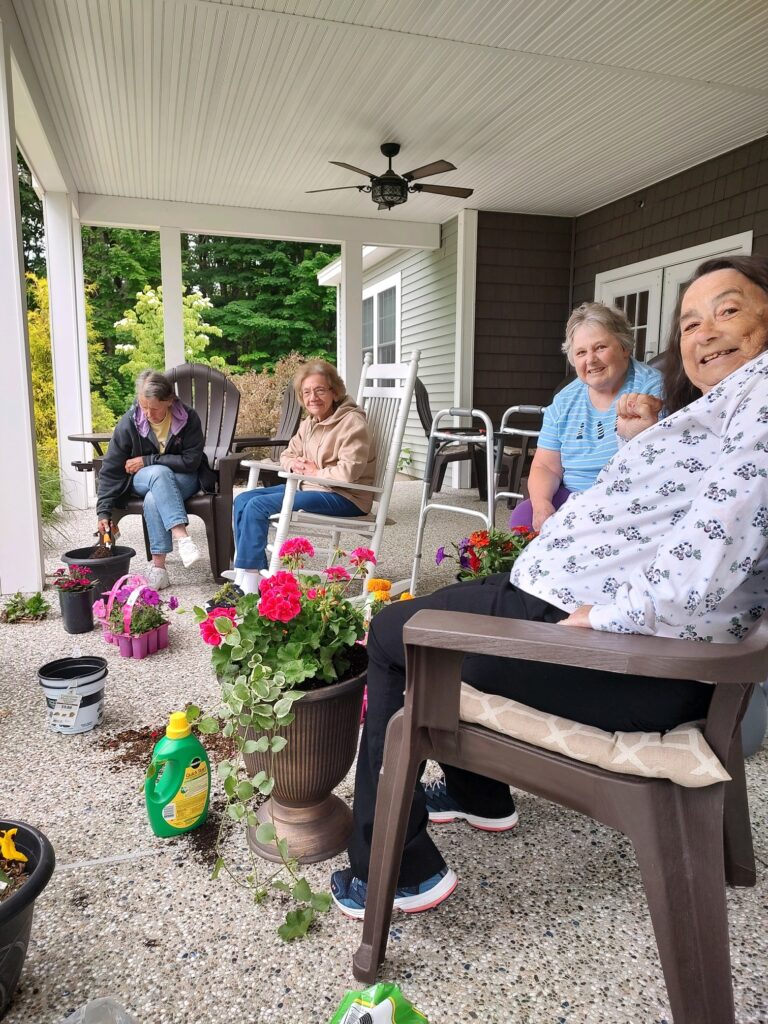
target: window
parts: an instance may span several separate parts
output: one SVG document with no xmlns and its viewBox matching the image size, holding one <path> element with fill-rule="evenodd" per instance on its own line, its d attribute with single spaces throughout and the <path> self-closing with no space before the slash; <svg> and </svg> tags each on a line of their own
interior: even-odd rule
<svg viewBox="0 0 768 1024">
<path fill-rule="evenodd" d="M 632 327 L 636 342 L 635 357 L 646 361 L 663 351 L 679 294 L 695 268 L 705 259 L 717 256 L 741 253 L 750 254 L 752 250 L 752 232 L 750 231 L 600 274 L 595 278 L 595 297 L 597 301 L 616 306 L 624 311 Z"/>
<path fill-rule="evenodd" d="M 399 273 L 363 290 L 362 355 L 370 352 L 374 363 L 394 363 L 398 361 L 400 346 L 400 275 Z"/>
</svg>

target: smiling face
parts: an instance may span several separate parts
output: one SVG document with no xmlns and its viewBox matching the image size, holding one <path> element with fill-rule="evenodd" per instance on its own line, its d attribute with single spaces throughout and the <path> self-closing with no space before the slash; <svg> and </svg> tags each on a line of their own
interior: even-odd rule
<svg viewBox="0 0 768 1024">
<path fill-rule="evenodd" d="M 612 334 L 599 324 L 587 322 L 578 327 L 573 333 L 572 356 L 574 367 L 579 378 L 597 392 L 603 395 L 615 395 L 622 386 L 629 366 L 630 354 Z"/>
<path fill-rule="evenodd" d="M 156 398 L 149 398 L 142 395 L 138 397 L 139 405 L 149 422 L 156 425 L 163 422 L 173 402 L 173 398 L 166 400 L 160 400 Z"/>
<path fill-rule="evenodd" d="M 768 348 L 768 294 L 750 279 L 733 269 L 722 269 L 705 275 L 692 283 L 683 296 L 680 316 L 681 356 L 685 372 L 691 382 L 704 393 Z"/>
<path fill-rule="evenodd" d="M 301 400 L 310 415 L 318 420 L 323 420 L 332 413 L 335 396 L 328 380 L 324 374 L 311 374 L 304 378 L 301 384 Z"/>
</svg>

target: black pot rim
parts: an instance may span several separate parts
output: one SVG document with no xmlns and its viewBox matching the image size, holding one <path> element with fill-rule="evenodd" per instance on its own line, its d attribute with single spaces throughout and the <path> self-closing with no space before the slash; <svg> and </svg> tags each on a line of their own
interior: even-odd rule
<svg viewBox="0 0 768 1024">
<path fill-rule="evenodd" d="M 30 859 L 36 855 L 36 862 L 27 880 L 20 889 L 7 899 L 0 903 L 0 925 L 23 910 L 40 895 L 50 879 L 55 865 L 55 853 L 52 845 L 46 836 L 35 827 L 23 821 L 10 819 L 0 819 L 0 831 L 15 827 L 19 830 L 15 838 L 16 844 Z"/>
<path fill-rule="evenodd" d="M 64 553 L 60 559 L 67 564 L 87 564 L 94 563 L 109 564 L 111 559 L 124 559 L 126 556 L 132 558 L 136 556 L 136 552 L 133 548 L 125 546 L 114 546 L 112 555 L 101 558 L 92 558 L 88 557 L 88 553 L 94 550 L 95 544 L 88 547 L 73 549 Z"/>
<path fill-rule="evenodd" d="M 348 692 L 353 691 L 361 686 L 366 676 L 367 668 L 357 675 L 348 679 L 330 684 L 303 692 L 301 703 L 315 702 L 346 694 Z"/>
<path fill-rule="evenodd" d="M 39 681 L 52 688 L 67 688 L 72 685 L 72 680 L 82 678 L 88 675 L 95 674 L 90 682 L 94 682 L 106 677 L 108 670 L 107 660 L 99 656 L 81 656 L 57 659 L 47 663 L 40 667 L 37 672 Z M 57 671 L 76 665 L 85 669 L 80 676 L 64 675 L 58 675 Z"/>
</svg>

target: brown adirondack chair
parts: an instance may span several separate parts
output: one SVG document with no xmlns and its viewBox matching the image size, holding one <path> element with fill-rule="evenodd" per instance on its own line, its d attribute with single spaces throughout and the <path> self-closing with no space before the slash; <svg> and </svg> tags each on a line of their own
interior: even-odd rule
<svg viewBox="0 0 768 1024">
<path fill-rule="evenodd" d="M 388 730 L 377 802 L 362 942 L 352 961 L 355 977 L 371 985 L 385 954 L 393 900 L 414 787 L 423 761 L 430 758 L 486 775 L 585 814 L 626 834 L 633 843 L 644 884 L 675 1024 L 735 1024 L 725 885 L 752 886 L 756 878 L 739 724 L 755 684 L 765 678 L 768 667 L 768 617 L 740 644 L 694 644 L 689 641 L 605 633 L 469 614 L 422 610 L 405 627 L 407 677 L 404 708 L 392 718 Z M 461 668 L 465 652 L 599 669 L 635 675 L 704 680 L 715 684 L 702 735 L 731 779 L 692 789 L 666 779 L 611 771 L 483 726 L 484 715 L 472 723 L 460 720 Z"/>
<path fill-rule="evenodd" d="M 205 525 L 212 572 L 215 578 L 221 579 L 221 572 L 229 567 L 234 549 L 232 526 L 232 509 L 233 487 L 237 469 L 244 455 L 232 452 L 233 442 L 241 395 L 234 383 L 221 372 L 209 366 L 193 363 L 178 366 L 166 371 L 181 401 L 195 410 L 200 418 L 205 440 L 204 450 L 210 465 L 218 477 L 215 493 L 198 492 L 185 502 L 186 511 L 201 518 Z M 112 518 L 115 524 L 128 515 L 141 515 L 143 511 L 143 498 L 135 496 L 128 499 L 125 507 L 113 509 Z M 148 534 L 142 517 L 147 558 L 151 559 Z M 98 474 L 101 460 L 94 458 L 94 468 Z"/>
</svg>

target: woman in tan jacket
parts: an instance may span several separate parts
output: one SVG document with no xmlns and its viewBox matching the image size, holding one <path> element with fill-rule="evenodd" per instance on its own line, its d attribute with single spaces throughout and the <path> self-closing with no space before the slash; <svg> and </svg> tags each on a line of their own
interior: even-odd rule
<svg viewBox="0 0 768 1024">
<path fill-rule="evenodd" d="M 370 511 L 372 500 L 371 494 L 343 488 L 345 483 L 373 484 L 375 460 L 369 428 L 363 411 L 346 392 L 344 383 L 333 366 L 323 360 L 314 360 L 302 365 L 294 380 L 295 393 L 308 414 L 280 458 L 283 469 L 311 478 L 300 484 L 295 497 L 294 508 L 316 513 L 347 517 L 361 516 Z M 246 593 L 257 592 L 259 572 L 268 565 L 265 551 L 270 517 L 281 510 L 286 485 L 280 484 L 272 487 L 252 489 L 239 495 L 234 500 L 234 526 L 236 546 L 235 581 Z"/>
</svg>

